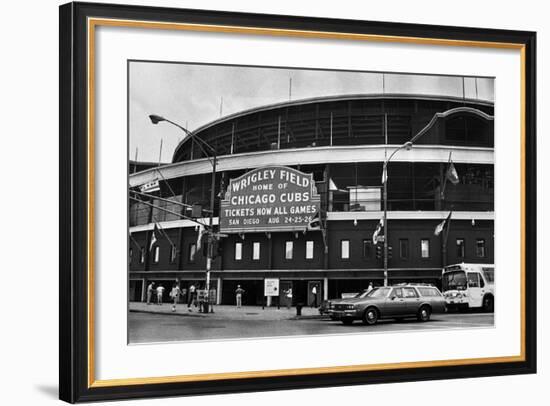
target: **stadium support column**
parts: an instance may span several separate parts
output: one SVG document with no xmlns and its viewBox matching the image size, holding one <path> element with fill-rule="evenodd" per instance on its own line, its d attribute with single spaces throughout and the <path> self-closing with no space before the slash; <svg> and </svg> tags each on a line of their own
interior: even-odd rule
<svg viewBox="0 0 550 406">
<path fill-rule="evenodd" d="M 146 302 L 146 295 L 147 283 L 147 279 L 145 278 L 143 278 L 142 281 L 141 299 L 140 301 L 142 302 Z"/>
<path fill-rule="evenodd" d="M 330 188 L 330 166 L 328 163 L 325 167 L 324 176 L 324 184 L 325 192 L 323 198 L 324 201 L 321 205 L 321 215 L 319 216 L 323 230 L 324 236 L 323 240 L 324 244 L 324 267 L 325 271 L 328 271 L 329 265 L 329 257 L 328 244 L 329 240 L 328 219 L 328 214 L 331 209 L 332 202 L 332 198 Z"/>
<path fill-rule="evenodd" d="M 216 300 L 216 304 L 219 305 L 223 304 L 222 303 L 222 296 L 223 282 L 221 276 L 217 278 L 217 290 L 216 294 L 217 294 Z"/>
</svg>

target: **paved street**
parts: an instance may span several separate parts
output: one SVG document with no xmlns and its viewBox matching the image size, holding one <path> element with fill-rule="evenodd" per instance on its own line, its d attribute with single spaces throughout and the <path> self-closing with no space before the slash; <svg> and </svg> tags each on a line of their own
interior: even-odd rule
<svg viewBox="0 0 550 406">
<path fill-rule="evenodd" d="M 304 309 L 305 318 L 294 318 L 295 310 L 270 308 L 263 310 L 259 307 L 237 309 L 227 306 L 218 306 L 213 314 L 186 313 L 182 311 L 176 314 L 170 313 L 169 305 L 157 306 L 163 310 L 159 311 L 156 306 L 150 305 L 152 313 L 139 310 L 129 312 L 129 331 L 130 343 L 139 343 L 196 340 L 287 336 L 296 335 L 357 333 L 395 331 L 491 327 L 494 322 L 493 314 L 475 313 L 457 313 L 433 315 L 430 322 L 420 323 L 413 319 L 397 322 L 392 320 L 381 321 L 375 326 L 365 326 L 359 321 L 350 326 L 345 326 L 339 322 L 315 316 L 315 309 Z"/>
</svg>

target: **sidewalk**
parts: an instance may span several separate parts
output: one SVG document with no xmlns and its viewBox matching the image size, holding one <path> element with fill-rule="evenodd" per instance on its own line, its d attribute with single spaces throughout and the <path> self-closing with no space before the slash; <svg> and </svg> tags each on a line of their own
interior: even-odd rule
<svg viewBox="0 0 550 406">
<path fill-rule="evenodd" d="M 191 313 L 185 304 L 178 304 L 176 308 L 176 313 L 171 311 L 172 303 L 165 303 L 161 305 L 141 303 L 139 302 L 130 302 L 129 307 L 129 312 L 134 312 L 169 315 L 189 317 L 204 317 L 216 319 L 235 320 L 288 320 L 311 319 L 319 319 L 325 317 L 320 315 L 317 308 L 303 307 L 301 316 L 296 316 L 296 307 L 287 308 L 265 307 L 263 310 L 261 306 L 244 306 L 240 308 L 228 305 L 214 305 L 214 313 L 207 314 L 198 312 L 198 308 L 191 306 Z"/>
</svg>

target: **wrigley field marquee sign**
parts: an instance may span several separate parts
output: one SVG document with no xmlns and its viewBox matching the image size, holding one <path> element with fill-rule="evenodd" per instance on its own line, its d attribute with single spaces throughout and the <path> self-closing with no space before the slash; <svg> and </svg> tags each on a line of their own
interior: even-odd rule
<svg viewBox="0 0 550 406">
<path fill-rule="evenodd" d="M 235 179 L 231 179 L 224 198 L 221 202 L 220 219 L 220 232 L 228 233 L 287 231 L 304 231 L 320 209 L 320 197 L 317 192 L 313 178 L 313 174 L 307 174 L 288 167 L 276 166 L 255 169 Z"/>
</svg>

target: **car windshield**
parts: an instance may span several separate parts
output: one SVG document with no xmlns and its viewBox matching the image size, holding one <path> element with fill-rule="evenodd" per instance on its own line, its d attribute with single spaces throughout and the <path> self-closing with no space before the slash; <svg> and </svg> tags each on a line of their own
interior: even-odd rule
<svg viewBox="0 0 550 406">
<path fill-rule="evenodd" d="M 453 272 L 448 272 L 443 275 L 442 281 L 443 289 L 444 291 L 449 290 L 465 290 L 467 285 L 467 280 L 465 271 L 451 271 Z"/>
<path fill-rule="evenodd" d="M 380 298 L 378 297 L 383 297 L 387 296 L 388 292 L 389 292 L 390 288 L 386 287 L 382 287 L 380 288 L 376 288 L 367 293 L 366 296 L 371 297 Z"/>
</svg>

